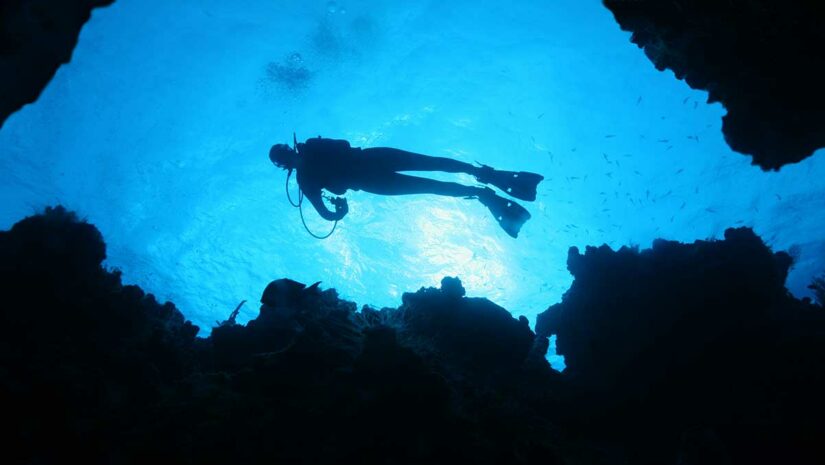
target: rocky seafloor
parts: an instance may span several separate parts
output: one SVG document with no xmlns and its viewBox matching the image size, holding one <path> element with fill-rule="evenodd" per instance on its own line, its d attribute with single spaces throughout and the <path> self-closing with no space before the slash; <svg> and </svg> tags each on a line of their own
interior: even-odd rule
<svg viewBox="0 0 825 465">
<path fill-rule="evenodd" d="M 334 290 L 278 278 L 263 290 L 259 316 L 245 325 L 236 324 L 233 312 L 204 339 L 171 303 L 163 304 L 136 286 L 123 285 L 117 271 L 104 269 L 105 245 L 98 230 L 59 206 L 25 219 L 0 236 L 0 290 L 5 301 L 0 314 L 0 400 L 7 432 L 3 437 L 4 463 L 57 463 L 69 460 L 87 463 L 340 463 L 685 464 L 822 463 L 825 403 L 825 311 L 818 304 L 792 297 L 782 285 L 792 260 L 787 254 L 771 252 L 749 229 L 729 229 L 724 240 L 682 244 L 660 240 L 651 250 L 590 248 L 583 254 L 571 248 L 568 266 L 576 280 L 561 302 L 540 316 L 535 335 L 526 322 L 486 299 L 466 297 L 458 278 L 444 278 L 441 287 L 404 294 L 399 308 L 372 309 L 339 299 Z M 555 373 L 545 360 L 549 334 L 556 334 L 569 368 Z"/>
</svg>

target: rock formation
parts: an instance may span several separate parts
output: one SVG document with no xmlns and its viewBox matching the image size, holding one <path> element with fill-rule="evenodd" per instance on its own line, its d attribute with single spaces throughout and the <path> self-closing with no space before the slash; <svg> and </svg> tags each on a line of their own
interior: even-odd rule
<svg viewBox="0 0 825 465">
<path fill-rule="evenodd" d="M 825 10 L 819 0 L 792 0 L 779 2 L 770 0 L 604 0 L 605 6 L 611 10 L 622 29 L 633 33 L 631 41 L 641 47 L 658 70 L 669 69 L 693 88 L 708 91 L 708 102 L 721 102 L 729 112 L 723 119 L 723 133 L 732 150 L 753 156 L 753 163 L 766 170 L 775 170 L 808 157 L 816 150 L 825 146 L 825 92 L 821 72 L 825 67 L 825 55 L 822 51 L 825 40 Z"/>
<path fill-rule="evenodd" d="M 94 8 L 112 4 L 114 0 L 4 0 L 0 5 L 0 129 L 8 116 L 26 104 L 34 102 L 62 64 L 69 62 L 81 29 L 89 18 Z"/>
</svg>

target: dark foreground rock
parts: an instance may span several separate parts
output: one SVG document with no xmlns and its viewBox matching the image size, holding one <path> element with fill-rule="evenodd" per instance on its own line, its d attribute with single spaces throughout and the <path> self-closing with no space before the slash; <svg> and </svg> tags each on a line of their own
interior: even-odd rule
<svg viewBox="0 0 825 465">
<path fill-rule="evenodd" d="M 62 64 L 69 62 L 82 27 L 89 18 L 94 8 L 111 4 L 115 0 L 3 0 L 0 4 L 0 128 L 8 116 L 26 104 L 34 102 Z"/>
<path fill-rule="evenodd" d="M 233 313 L 203 340 L 172 304 L 161 304 L 134 286 L 122 286 L 119 274 L 101 268 L 106 249 L 98 231 L 59 207 L 26 219 L 0 235 L 0 293 L 5 301 L 0 312 L 0 406 L 8 433 L 2 436 L 3 463 L 95 463 L 118 464 L 170 463 L 549 464 L 695 464 L 816 463 L 821 428 L 823 373 L 823 309 L 789 297 L 782 286 L 790 259 L 770 252 L 749 230 L 730 230 L 726 241 L 689 245 L 661 242 L 651 251 L 591 249 L 584 256 L 571 252 L 570 267 L 577 279 L 563 302 L 541 317 L 539 334 L 558 334 L 559 349 L 567 356 L 569 371 L 560 376 L 546 363 L 547 337 L 534 335 L 526 323 L 486 299 L 466 298 L 459 279 L 445 277 L 441 286 L 403 295 L 401 307 L 356 311 L 355 304 L 339 299 L 335 291 L 284 279 L 274 281 L 263 291 L 259 316 L 245 325 L 236 324 Z"/>
<path fill-rule="evenodd" d="M 797 162 L 813 154 L 816 149 L 825 147 L 825 88 L 821 75 L 825 65 L 825 55 L 822 51 L 825 43 L 825 11 L 820 0 L 604 0 L 605 6 L 611 10 L 622 29 L 633 33 L 631 41 L 641 47 L 659 70 L 669 69 L 693 88 L 709 91 L 709 102 L 721 102 L 729 112 L 723 119 L 723 133 L 732 150 L 753 156 L 753 163 L 766 170 Z"/>
<path fill-rule="evenodd" d="M 106 250 L 98 230 L 59 208 L 25 220 L 0 235 L 0 292 L 5 301 L 0 318 L 0 406 L 14 434 L 3 436 L 4 463 L 54 463 L 79 460 L 84 463 L 299 463 L 484 463 L 559 464 L 559 433 L 550 425 L 552 397 L 558 378 L 544 360 L 547 341 L 532 334 L 526 323 L 486 299 L 464 299 L 460 281 L 446 278 L 442 287 L 405 295 L 401 308 L 357 311 L 354 304 L 339 299 L 335 291 L 281 279 L 266 288 L 259 316 L 242 327 L 231 319 L 216 327 L 208 339 L 195 339 L 196 331 L 171 304 L 162 305 L 135 287 L 121 285 L 119 275 L 100 268 Z"/>
<path fill-rule="evenodd" d="M 557 351 L 566 357 L 565 379 L 575 394 L 573 420 L 589 433 L 635 447 L 633 463 L 819 463 L 825 456 L 825 425 L 822 420 L 825 409 L 825 311 L 820 307 L 791 297 L 783 285 L 792 259 L 785 253 L 772 253 L 750 229 L 729 229 L 723 241 L 700 241 L 689 245 L 657 240 L 651 250 L 588 248 L 584 254 L 571 248 L 567 266 L 576 279 L 561 302 L 538 317 L 537 334 L 557 334 Z M 674 450 L 679 450 L 680 462 L 675 462 Z"/>
</svg>

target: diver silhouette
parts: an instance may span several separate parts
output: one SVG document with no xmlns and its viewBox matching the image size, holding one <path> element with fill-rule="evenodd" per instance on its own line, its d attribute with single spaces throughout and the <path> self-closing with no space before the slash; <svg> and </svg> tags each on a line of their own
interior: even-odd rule
<svg viewBox="0 0 825 465">
<path fill-rule="evenodd" d="M 297 171 L 297 181 L 301 191 L 324 219 L 337 222 L 348 213 L 347 199 L 340 197 L 327 197 L 322 194 L 322 188 L 341 197 L 349 189 L 384 195 L 430 194 L 477 199 L 488 208 L 504 231 L 515 239 L 522 226 L 531 216 L 527 210 L 515 202 L 499 196 L 489 187 L 469 186 L 453 182 L 446 182 L 398 173 L 402 171 L 439 171 L 451 173 L 466 173 L 474 176 L 481 183 L 493 185 L 513 197 L 527 201 L 535 201 L 537 184 L 545 178 L 537 173 L 496 170 L 486 165 L 476 166 L 449 158 L 428 156 L 392 148 L 354 148 L 345 140 L 328 139 L 319 137 L 300 143 L 294 142 L 294 147 L 284 144 L 273 145 L 269 155 L 272 163 L 283 169 Z M 331 212 L 324 202 L 325 196 L 336 210 Z"/>
</svg>

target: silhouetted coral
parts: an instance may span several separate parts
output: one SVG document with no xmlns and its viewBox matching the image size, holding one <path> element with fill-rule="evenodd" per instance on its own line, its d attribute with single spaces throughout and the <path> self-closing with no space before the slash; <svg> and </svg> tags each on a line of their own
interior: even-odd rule
<svg viewBox="0 0 825 465">
<path fill-rule="evenodd" d="M 204 340 L 170 303 L 162 305 L 136 287 L 121 285 L 119 274 L 101 267 L 106 252 L 99 231 L 59 207 L 24 220 L 0 235 L 0 291 L 5 298 L 0 314 L 0 407 L 14 432 L 3 437 L 6 463 L 197 463 L 515 464 L 810 463 L 822 458 L 822 390 L 825 385 L 825 313 L 822 308 L 789 296 L 783 285 L 791 259 L 786 253 L 771 253 L 749 229 L 728 230 L 725 240 L 686 245 L 658 240 L 652 250 L 589 248 L 584 256 L 571 249 L 569 267 L 576 278 L 564 301 L 540 316 L 537 337 L 524 320 L 485 299 L 467 297 L 458 278 L 444 278 L 440 287 L 404 294 L 400 308 L 357 309 L 331 291 L 285 279 L 274 280 L 263 292 L 259 316 L 245 325 L 236 324 L 233 313 Z M 568 371 L 559 376 L 545 361 L 549 334 L 558 334 L 558 350 L 567 357 Z"/>
<path fill-rule="evenodd" d="M 231 318 L 217 326 L 208 339 L 195 339 L 196 331 L 171 304 L 160 305 L 133 286 L 121 286 L 119 275 L 101 268 L 106 249 L 97 230 L 60 208 L 24 220 L 0 236 L 2 291 L 6 299 L 1 322 L 6 334 L 0 346 L 0 391 L 6 420 L 20 426 L 4 449 L 14 463 L 51 463 L 68 460 L 101 463 L 143 463 L 160 458 L 168 463 L 344 463 L 557 463 L 557 432 L 532 416 L 551 411 L 553 376 L 546 364 L 528 362 L 530 357 L 545 357 L 532 349 L 534 336 L 525 323 L 485 299 L 467 299 L 458 279 L 445 279 L 442 289 L 425 289 L 405 296 L 401 309 L 362 310 L 338 298 L 336 292 L 283 279 L 272 282 L 263 292 L 260 315 L 242 327 Z"/>
<path fill-rule="evenodd" d="M 825 275 L 815 278 L 809 287 L 813 292 L 817 302 L 819 305 L 825 307 Z"/>
<path fill-rule="evenodd" d="M 58 463 L 70 456 L 101 463 L 107 461 L 131 432 L 134 422 L 155 410 L 170 388 L 191 371 L 197 328 L 186 322 L 172 304 L 161 304 L 135 286 L 121 286 L 119 273 L 105 271 L 100 265 L 105 256 L 105 246 L 97 229 L 59 207 L 22 221 L 7 232 L 0 232 L 0 292 L 3 302 L 0 318 L 0 404 L 6 424 L 10 426 L 3 438 L 7 443 L 3 449 L 5 463 Z"/>
<path fill-rule="evenodd" d="M 604 4 L 611 10 L 622 29 L 633 32 L 631 40 L 641 48 L 659 70 L 670 69 L 693 88 L 709 91 L 709 102 L 721 101 L 729 113 L 723 118 L 723 132 L 731 149 L 753 156 L 753 163 L 766 170 L 797 162 L 811 155 L 817 149 L 825 146 L 825 93 L 820 70 L 825 68 L 825 55 L 821 52 L 825 39 L 825 10 L 819 0 L 792 0 L 780 2 L 769 0 L 604 0 Z"/>
<path fill-rule="evenodd" d="M 111 4 L 115 0 L 4 0 L 0 5 L 0 128 L 8 116 L 26 104 L 34 102 L 62 64 L 69 62 L 82 27 L 89 18 L 94 8 Z"/>
<path fill-rule="evenodd" d="M 821 308 L 791 297 L 783 285 L 792 259 L 785 253 L 772 253 L 750 229 L 729 229 L 723 241 L 701 241 L 688 245 L 659 240 L 649 250 L 588 248 L 583 256 L 575 247 L 570 252 L 567 266 L 576 279 L 560 303 L 551 307 L 537 319 L 537 333 L 546 336 L 557 334 L 557 351 L 565 357 L 567 367 L 564 376 L 573 394 L 567 405 L 573 423 L 590 432 L 630 447 L 632 463 L 668 463 L 680 450 L 685 463 L 816 463 L 824 457 L 821 440 L 825 428 L 819 420 L 825 412 L 822 394 L 825 383 L 825 313 Z"/>
</svg>

